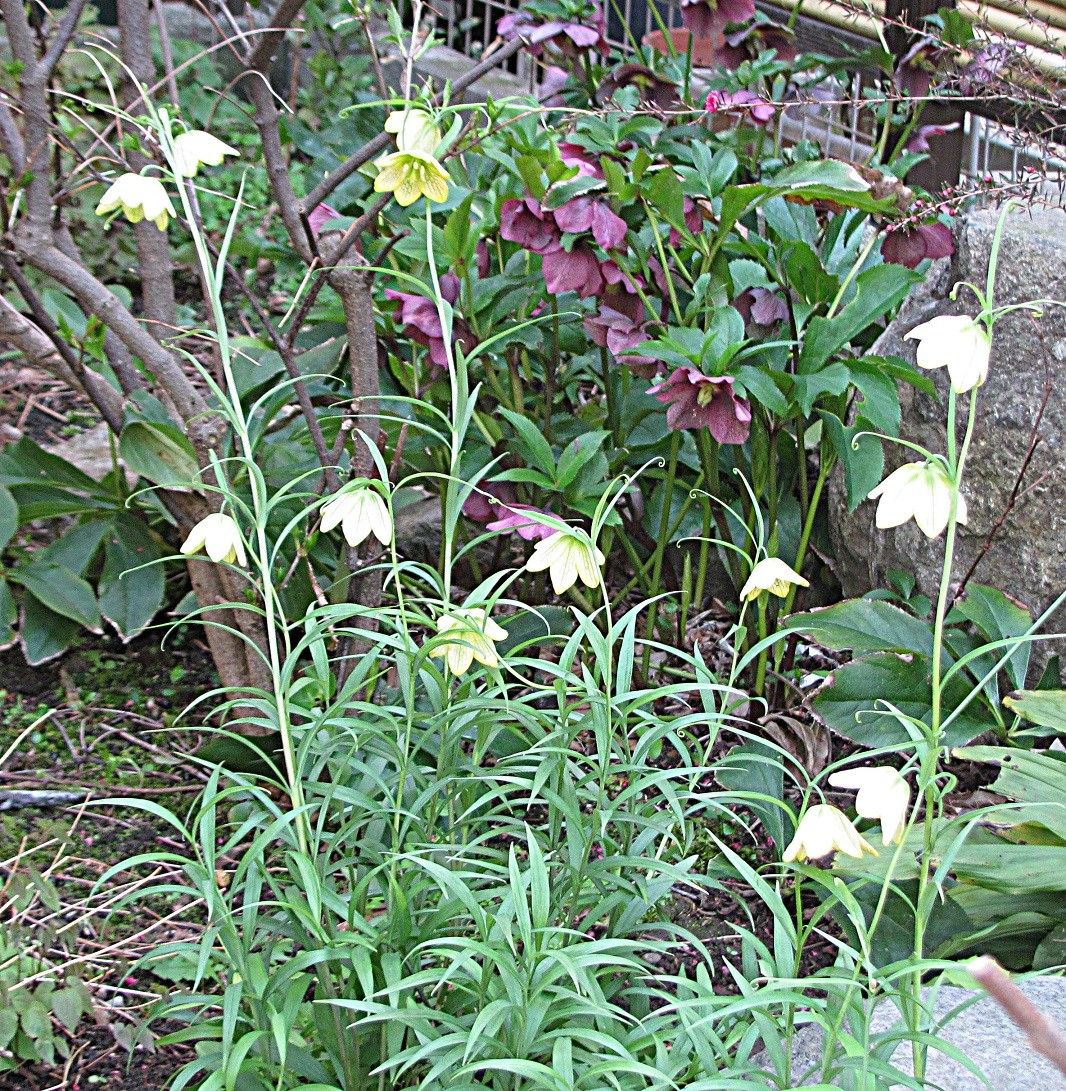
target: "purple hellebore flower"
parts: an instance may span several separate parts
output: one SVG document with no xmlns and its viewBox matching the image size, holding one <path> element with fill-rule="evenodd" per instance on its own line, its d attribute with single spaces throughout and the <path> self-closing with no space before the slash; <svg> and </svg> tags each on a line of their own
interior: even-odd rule
<svg viewBox="0 0 1066 1091">
<path fill-rule="evenodd" d="M 505 532 L 515 531 L 523 540 L 532 541 L 546 539 L 557 532 L 556 528 L 540 522 L 530 517 L 529 513 L 557 517 L 552 511 L 523 504 L 504 505 L 504 515 L 487 524 L 487 530 Z"/>
<path fill-rule="evenodd" d="M 885 262 L 897 264 L 913 269 L 923 260 L 950 257 L 955 251 L 952 229 L 941 223 L 935 222 L 914 227 L 898 226 L 890 229 L 882 239 L 881 248 L 882 257 Z"/>
<path fill-rule="evenodd" d="M 434 301 L 424 296 L 387 289 L 384 295 L 397 303 L 393 319 L 396 324 L 402 326 L 404 335 L 416 343 L 429 349 L 430 361 L 434 367 L 447 368 L 448 360 L 442 324 Z M 448 303 L 454 304 L 459 295 L 460 285 L 459 278 L 449 272 L 440 278 L 441 294 Z M 472 333 L 460 318 L 453 317 L 452 341 L 466 348 L 472 347 L 475 342 Z"/>
<path fill-rule="evenodd" d="M 960 74 L 958 82 L 959 91 L 964 95 L 971 95 L 983 91 L 987 94 L 988 90 L 987 85 L 998 80 L 1011 59 L 1017 54 L 1019 47 L 1010 45 L 1006 42 L 992 42 L 978 52 Z"/>
<path fill-rule="evenodd" d="M 694 367 L 686 366 L 677 369 L 665 379 L 647 391 L 667 406 L 667 427 L 672 430 L 707 428 L 719 444 L 743 444 L 748 438 L 752 416 L 750 402 L 734 393 L 734 379 L 730 376 L 712 377 L 705 376 Z"/>
<path fill-rule="evenodd" d="M 567 202 L 552 213 L 557 225 L 562 232 L 578 234 L 591 230 L 596 242 L 605 250 L 619 249 L 624 243 L 627 229 L 625 221 L 611 210 L 606 202 L 590 196 L 579 196 Z"/>
<path fill-rule="evenodd" d="M 605 38 L 606 24 L 602 8 L 596 2 L 592 7 L 589 23 L 554 19 L 543 23 L 536 23 L 533 14 L 526 10 L 520 9 L 501 18 L 497 25 L 497 33 L 507 41 L 520 36 L 534 56 L 540 55 L 544 44 L 549 43 L 564 52 L 574 52 L 591 48 L 602 49 L 606 46 Z"/>
<path fill-rule="evenodd" d="M 949 132 L 959 128 L 959 123 L 955 122 L 947 125 L 928 125 L 919 127 L 906 144 L 906 151 L 917 153 L 926 153 L 931 151 L 930 138 L 942 136 Z"/>
<path fill-rule="evenodd" d="M 476 245 L 475 252 L 476 268 L 479 279 L 484 279 L 489 275 L 490 269 L 490 255 L 487 243 L 485 239 L 479 239 Z"/>
<path fill-rule="evenodd" d="M 614 263 L 605 263 L 600 267 L 607 284 L 599 296 L 599 305 L 624 315 L 637 325 L 644 320 L 646 316 L 645 304 L 641 297 L 630 290 L 630 285 L 610 281 L 608 277 L 608 265 L 613 267 Z"/>
<path fill-rule="evenodd" d="M 731 112 L 741 110 L 747 111 L 751 123 L 764 126 L 773 118 L 776 111 L 775 105 L 767 100 L 751 92 L 744 90 L 730 92 L 717 90 L 712 90 L 707 96 L 705 107 L 708 113 Z"/>
<path fill-rule="evenodd" d="M 707 0 L 681 0 L 681 17 L 684 25 L 696 39 L 720 38 L 728 24 L 747 22 L 755 17 L 755 0 L 718 0 L 714 2 Z"/>
<path fill-rule="evenodd" d="M 738 68 L 744 61 L 755 59 L 765 50 L 773 49 L 778 60 L 785 61 L 794 60 L 798 55 L 793 33 L 787 28 L 770 22 L 749 23 L 725 34 L 723 46 L 716 49 L 716 59 L 728 68 Z"/>
<path fill-rule="evenodd" d="M 950 59 L 951 51 L 943 47 L 935 38 L 927 36 L 920 39 L 904 54 L 896 68 L 893 78 L 898 88 L 903 92 L 914 98 L 922 98 L 928 95 L 934 78 L 945 60 Z"/>
<path fill-rule="evenodd" d="M 531 252 L 545 255 L 561 249 L 560 233 L 553 219 L 533 197 L 521 199 L 511 199 L 504 202 L 500 210 L 500 234 L 505 240 L 515 242 Z"/>
<path fill-rule="evenodd" d="M 542 272 L 547 289 L 552 295 L 574 290 L 582 299 L 598 294 L 603 288 L 603 279 L 598 258 L 588 246 L 579 243 L 569 252 L 560 249 L 544 255 L 542 259 Z"/>
<path fill-rule="evenodd" d="M 516 494 L 514 485 L 509 482 L 482 482 L 472 491 L 462 505 L 462 514 L 467 518 L 480 523 L 488 523 L 496 519 L 501 505 L 510 506 L 515 502 Z"/>
<path fill-rule="evenodd" d="M 786 301 L 768 289 L 754 286 L 751 290 L 752 299 L 750 310 L 751 319 L 757 324 L 766 327 L 770 326 L 789 317 L 789 309 Z"/>
<path fill-rule="evenodd" d="M 341 216 L 339 212 L 327 203 L 319 203 L 308 215 L 308 224 L 313 234 L 317 237 L 321 232 L 326 223 Z"/>
<path fill-rule="evenodd" d="M 571 169 L 577 168 L 578 173 L 577 177 L 588 177 L 603 180 L 604 176 L 597 156 L 579 145 L 568 142 L 563 142 L 558 145 L 558 149 L 562 162 Z"/>
<path fill-rule="evenodd" d="M 644 279 L 638 275 L 626 273 L 613 259 L 609 259 L 601 264 L 600 271 L 606 286 L 606 292 L 611 292 L 612 288 L 618 290 L 615 294 L 623 293 L 637 300 L 637 292 L 644 287 Z"/>
<path fill-rule="evenodd" d="M 549 64 L 545 69 L 541 80 L 538 92 L 538 99 L 544 106 L 560 106 L 564 105 L 561 93 L 569 78 L 569 72 L 561 67 Z"/>
<path fill-rule="evenodd" d="M 636 87 L 640 102 L 654 110 L 666 111 L 683 108 L 678 84 L 658 74 L 645 65 L 633 62 L 628 62 L 617 67 L 600 83 L 597 92 L 597 101 L 608 102 L 621 87 Z"/>
<path fill-rule="evenodd" d="M 593 342 L 601 347 L 608 348 L 611 353 L 628 364 L 644 366 L 654 363 L 652 358 L 631 352 L 639 345 L 652 339 L 642 323 L 636 321 L 629 315 L 617 310 L 606 304 L 601 304 L 599 311 L 595 314 L 586 317 L 583 322 L 584 328 Z"/>
</svg>

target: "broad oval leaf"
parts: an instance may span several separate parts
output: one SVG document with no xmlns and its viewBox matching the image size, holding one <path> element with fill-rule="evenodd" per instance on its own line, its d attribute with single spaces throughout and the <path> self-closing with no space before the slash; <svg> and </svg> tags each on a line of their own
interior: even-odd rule
<svg viewBox="0 0 1066 1091">
<path fill-rule="evenodd" d="M 130 470 L 156 484 L 170 489 L 186 491 L 196 488 L 199 478 L 199 469 L 192 446 L 177 428 L 143 421 L 133 421 L 124 426 L 120 439 L 121 457 Z"/>
<path fill-rule="evenodd" d="M 8 574 L 10 580 L 19 584 L 49 610 L 58 615 L 96 632 L 100 632 L 101 618 L 95 595 L 87 582 L 71 570 L 59 564 L 39 561 L 31 561 L 12 570 Z"/>
</svg>

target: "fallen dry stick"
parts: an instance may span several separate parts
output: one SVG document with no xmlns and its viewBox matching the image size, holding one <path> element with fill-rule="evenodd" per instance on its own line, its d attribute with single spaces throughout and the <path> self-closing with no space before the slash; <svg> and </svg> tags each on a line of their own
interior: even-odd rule
<svg viewBox="0 0 1066 1091">
<path fill-rule="evenodd" d="M 1010 979 L 1006 973 L 993 958 L 982 956 L 966 967 L 968 971 L 987 991 L 1006 1012 L 1015 1024 L 1026 1033 L 1031 1047 L 1050 1061 L 1066 1075 L 1066 1038 L 1057 1028 Z"/>
</svg>

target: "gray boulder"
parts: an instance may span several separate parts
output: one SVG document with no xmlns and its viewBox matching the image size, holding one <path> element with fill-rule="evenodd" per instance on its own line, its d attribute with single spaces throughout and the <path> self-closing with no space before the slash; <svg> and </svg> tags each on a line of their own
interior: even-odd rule
<svg viewBox="0 0 1066 1091">
<path fill-rule="evenodd" d="M 1066 1080 L 1046 1059 L 1034 1052 L 1023 1033 L 990 997 L 953 986 L 926 989 L 923 1004 L 944 1025 L 937 1035 L 983 1072 L 983 1079 L 948 1053 L 930 1049 L 924 1086 L 948 1091 L 1055 1091 L 1066 1088 Z M 1066 982 L 1061 978 L 1036 978 L 1018 983 L 1025 994 L 1055 1025 L 1066 1026 Z M 806 1078 L 802 1086 L 816 1083 L 824 1052 L 822 1031 L 812 1026 L 798 1033 L 793 1050 L 793 1074 L 796 1079 Z M 883 1034 L 899 1023 L 899 1012 L 886 1002 L 877 1009 L 872 1020 L 871 1031 Z M 903 1071 L 911 1074 L 910 1045 L 905 1043 L 898 1046 L 892 1062 Z M 851 1086 L 846 1076 L 838 1073 L 830 1086 L 846 1088 Z"/>
<path fill-rule="evenodd" d="M 969 526 L 959 528 L 954 579 L 967 572 L 1007 508 L 1035 433 L 1039 441 L 1013 506 L 972 578 L 997 587 L 1038 613 L 1066 588 L 1066 317 L 1066 307 L 1047 306 L 1040 318 L 1018 311 L 997 323 L 988 380 L 980 390 L 977 422 L 963 488 L 969 509 Z M 913 571 L 924 594 L 936 596 L 944 539 L 928 541 L 912 522 L 884 532 L 874 529 L 874 502 L 865 502 L 849 515 L 842 482 L 836 474 L 829 490 L 828 511 L 834 570 L 848 597 L 883 586 L 891 570 Z M 1066 301 L 1066 209 L 1013 212 L 1007 220 L 999 258 L 995 300 L 997 305 L 1043 299 Z M 951 300 L 952 285 L 965 280 L 984 286 L 991 244 L 999 213 L 996 209 L 974 213 L 961 224 L 955 258 L 937 264 L 875 346 L 873 353 L 914 359 L 914 343 L 902 340 L 906 332 L 937 314 L 977 313 L 974 297 L 965 287 Z M 904 394 L 902 435 L 937 453 L 943 451 L 948 376 L 934 372 L 939 401 L 907 388 Z M 886 472 L 915 457 L 904 449 L 886 445 Z M 965 412 L 960 398 L 960 441 Z"/>
</svg>

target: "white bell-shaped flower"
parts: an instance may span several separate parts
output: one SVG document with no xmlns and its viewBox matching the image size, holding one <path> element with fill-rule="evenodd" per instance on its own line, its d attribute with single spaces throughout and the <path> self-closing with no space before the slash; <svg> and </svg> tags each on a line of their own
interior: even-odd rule
<svg viewBox="0 0 1066 1091">
<path fill-rule="evenodd" d="M 220 166 L 227 155 L 238 156 L 238 151 L 206 131 L 198 130 L 189 130 L 178 135 L 174 141 L 174 149 L 177 172 L 183 177 L 190 178 L 195 177 L 200 166 Z"/>
<path fill-rule="evenodd" d="M 212 513 L 199 521 L 191 530 L 180 550 L 183 555 L 189 555 L 204 550 L 214 563 L 236 563 L 242 567 L 246 566 L 247 560 L 243 541 L 237 524 L 229 515 L 221 513 Z"/>
<path fill-rule="evenodd" d="M 877 856 L 877 850 L 860 835 L 853 824 L 842 811 L 832 805 L 818 804 L 808 808 L 801 818 L 793 838 L 783 854 L 783 861 L 788 862 L 822 859 L 835 851 L 856 858 L 861 858 L 867 854 Z"/>
<path fill-rule="evenodd" d="M 857 791 L 855 803 L 856 812 L 860 817 L 879 820 L 881 826 L 883 845 L 897 844 L 902 841 L 910 803 L 910 786 L 894 767 L 866 767 L 848 769 L 832 774 L 827 780 L 835 787 Z"/>
<path fill-rule="evenodd" d="M 165 187 L 158 178 L 131 173 L 125 173 L 112 183 L 99 202 L 95 210 L 97 215 L 105 215 L 120 209 L 130 222 L 135 223 L 145 220 L 154 223 L 158 229 L 165 230 L 170 217 L 177 215 Z"/>
<path fill-rule="evenodd" d="M 328 532 L 340 525 L 346 541 L 352 548 L 358 547 L 372 533 L 383 546 L 392 542 L 393 526 L 387 505 L 378 491 L 367 483 L 356 483 L 339 492 L 322 507 L 321 526 L 323 532 Z"/>
<path fill-rule="evenodd" d="M 507 631 L 491 619 L 485 609 L 477 607 L 465 608 L 454 608 L 440 617 L 435 624 L 439 635 L 447 637 L 442 641 L 438 641 L 430 652 L 430 656 L 444 658 L 451 672 L 457 676 L 465 673 L 475 661 L 491 668 L 498 666 L 499 658 L 494 643 L 507 637 Z"/>
<path fill-rule="evenodd" d="M 767 557 L 756 564 L 741 591 L 740 597 L 743 602 L 750 601 L 767 592 L 782 598 L 787 597 L 790 585 L 808 587 L 810 583 L 781 559 L 774 557 Z"/>
<path fill-rule="evenodd" d="M 596 587 L 600 579 L 600 568 L 605 562 L 604 554 L 585 537 L 569 531 L 559 531 L 537 542 L 533 552 L 526 564 L 526 570 L 533 572 L 548 570 L 554 592 L 560 596 L 580 579 L 587 587 Z"/>
<path fill-rule="evenodd" d="M 429 156 L 433 155 L 442 138 L 440 129 L 429 113 L 424 110 L 414 107 L 392 112 L 386 120 L 384 128 L 386 132 L 394 136 L 398 150 L 402 152 L 414 152 Z"/>
<path fill-rule="evenodd" d="M 949 518 L 953 485 L 943 464 L 938 461 L 906 463 L 894 471 L 869 493 L 868 499 L 878 499 L 875 521 L 879 530 L 898 526 L 913 518 L 921 531 L 931 539 L 939 536 L 946 528 Z M 966 524 L 968 516 L 966 501 L 960 494 L 957 501 L 956 518 L 959 523 Z"/>
<path fill-rule="evenodd" d="M 957 393 L 964 393 L 984 383 L 989 367 L 991 339 L 985 326 L 969 316 L 941 315 L 919 325 L 905 335 L 905 340 L 917 340 L 916 361 L 919 367 L 928 370 L 944 367 L 948 369 L 952 389 Z"/>
</svg>

